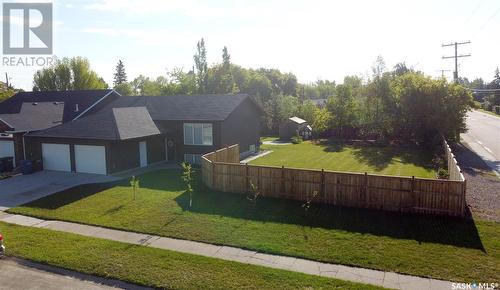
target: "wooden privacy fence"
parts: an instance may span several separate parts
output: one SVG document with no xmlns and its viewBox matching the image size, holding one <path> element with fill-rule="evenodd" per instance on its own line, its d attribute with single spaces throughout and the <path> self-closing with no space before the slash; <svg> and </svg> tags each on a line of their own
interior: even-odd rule
<svg viewBox="0 0 500 290">
<path fill-rule="evenodd" d="M 292 199 L 302 201 L 307 201 L 317 192 L 313 202 L 349 207 L 370 208 L 394 211 L 449 215 L 454 216 L 465 216 L 465 182 L 453 180 L 440 180 L 406 177 L 375 175 L 364 173 L 353 173 L 265 166 L 258 166 L 239 163 L 239 149 L 237 144 L 202 156 L 202 176 L 204 184 L 212 189 L 225 192 L 245 193 L 250 190 L 250 182 L 256 186 L 262 196 Z"/>
</svg>

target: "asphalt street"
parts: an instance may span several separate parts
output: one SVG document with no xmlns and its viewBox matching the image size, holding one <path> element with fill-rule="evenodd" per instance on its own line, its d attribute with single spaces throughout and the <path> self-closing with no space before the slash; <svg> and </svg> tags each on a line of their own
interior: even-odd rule
<svg viewBox="0 0 500 290">
<path fill-rule="evenodd" d="M 473 111 L 468 114 L 467 120 L 468 132 L 461 135 L 462 140 L 466 142 L 473 151 L 477 154 L 500 176 L 500 117 L 491 115 L 478 111 Z"/>
</svg>

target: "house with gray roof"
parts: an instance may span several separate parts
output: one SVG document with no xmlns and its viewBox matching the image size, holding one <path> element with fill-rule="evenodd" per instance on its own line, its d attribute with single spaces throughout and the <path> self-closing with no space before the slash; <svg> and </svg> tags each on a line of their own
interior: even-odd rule
<svg viewBox="0 0 500 290">
<path fill-rule="evenodd" d="M 120 96 L 120 95 L 113 90 L 108 89 L 106 90 L 88 90 L 66 91 L 21 92 L 19 92 L 10 98 L 0 103 L 0 158 L 7 157 L 12 157 L 15 164 L 27 159 L 25 148 L 25 135 L 31 132 L 35 132 L 46 129 L 73 121 L 91 114 L 99 110 Z"/>
<path fill-rule="evenodd" d="M 195 164 L 200 162 L 201 155 L 233 144 L 239 144 L 243 157 L 258 150 L 260 142 L 260 118 L 264 111 L 245 94 L 227 95 L 144 96 L 120 96 L 102 104 L 98 109 L 68 122 L 61 121 L 61 106 L 53 110 L 53 119 L 60 122 L 53 126 L 23 134 L 27 160 L 41 160 L 44 170 L 52 170 L 104 174 L 110 174 L 162 162 L 179 162 L 184 161 Z"/>
</svg>

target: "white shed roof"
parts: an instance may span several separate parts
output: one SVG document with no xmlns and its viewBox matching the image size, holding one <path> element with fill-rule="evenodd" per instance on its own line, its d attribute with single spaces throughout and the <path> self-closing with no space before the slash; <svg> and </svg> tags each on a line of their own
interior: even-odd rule
<svg viewBox="0 0 500 290">
<path fill-rule="evenodd" d="M 293 117 L 289 118 L 289 120 L 298 124 L 306 123 L 307 121 L 304 120 L 298 117 Z"/>
</svg>

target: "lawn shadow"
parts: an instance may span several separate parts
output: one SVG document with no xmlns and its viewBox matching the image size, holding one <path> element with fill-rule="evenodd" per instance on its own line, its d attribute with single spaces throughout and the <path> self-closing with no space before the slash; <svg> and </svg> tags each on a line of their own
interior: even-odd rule
<svg viewBox="0 0 500 290">
<path fill-rule="evenodd" d="M 432 155 L 429 153 L 417 148 L 407 147 L 385 146 L 355 146 L 355 149 L 353 153 L 354 157 L 360 162 L 375 168 L 376 171 L 381 171 L 386 168 L 392 163 L 394 162 L 393 158 L 399 158 L 403 164 L 410 164 L 428 169 L 433 169 L 432 162 Z"/>
<path fill-rule="evenodd" d="M 175 200 L 182 209 L 197 213 L 208 214 L 254 221 L 293 224 L 306 227 L 315 227 L 397 238 L 414 240 L 419 242 L 436 243 L 461 247 L 477 249 L 485 251 L 473 219 L 467 219 L 411 214 L 404 214 L 386 211 L 340 207 L 320 204 L 313 204 L 307 213 L 303 208 L 301 202 L 272 198 L 259 198 L 254 208 L 244 194 L 215 192 L 208 189 L 199 183 L 195 188 L 192 207 L 189 207 L 189 197 L 186 193 L 179 195 Z"/>
<path fill-rule="evenodd" d="M 22 206 L 26 207 L 55 210 L 59 208 L 93 195 L 112 188 L 116 186 L 121 186 L 125 188 L 130 188 L 129 178 L 119 180 L 105 183 L 85 184 L 76 186 L 30 202 L 22 205 Z M 138 195 L 140 192 L 140 188 L 144 188 L 157 190 L 180 191 L 184 189 L 184 185 L 180 180 L 180 176 L 181 172 L 179 170 L 165 169 L 140 175 L 138 176 L 140 183 Z M 109 209 L 106 214 L 111 214 L 120 210 L 125 205 L 120 205 L 116 207 Z M 126 191 L 127 196 L 131 196 L 131 191 Z"/>
<path fill-rule="evenodd" d="M 79 185 L 41 198 L 22 205 L 26 207 L 37 208 L 49 209 L 54 210 L 77 201 L 95 194 L 113 187 L 119 185 L 123 181 L 113 181 L 111 182 Z"/>
<path fill-rule="evenodd" d="M 344 150 L 344 149 L 348 144 L 344 142 L 339 141 L 325 140 L 321 140 L 313 143 L 315 145 L 324 147 L 323 150 L 323 151 L 328 152 L 340 152 Z"/>
</svg>

